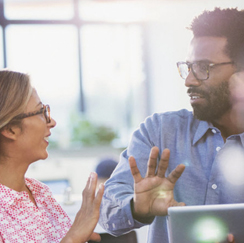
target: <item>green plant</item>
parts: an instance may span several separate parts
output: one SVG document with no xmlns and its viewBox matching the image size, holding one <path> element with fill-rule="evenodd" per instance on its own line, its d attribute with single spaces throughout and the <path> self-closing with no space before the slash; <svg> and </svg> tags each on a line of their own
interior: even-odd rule
<svg viewBox="0 0 244 243">
<path fill-rule="evenodd" d="M 102 145 L 107 145 L 111 143 L 113 139 L 115 139 L 117 136 L 116 132 L 110 127 L 108 126 L 102 125 L 98 125 L 88 120 L 83 118 L 76 119 L 76 121 L 73 121 L 71 135 L 72 133 L 72 142 L 80 143 L 80 144 L 85 146 Z"/>
</svg>

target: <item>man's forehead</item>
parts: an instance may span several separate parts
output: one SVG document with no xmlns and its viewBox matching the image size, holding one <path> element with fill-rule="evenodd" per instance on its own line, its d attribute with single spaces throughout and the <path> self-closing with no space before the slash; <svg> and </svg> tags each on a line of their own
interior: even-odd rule
<svg viewBox="0 0 244 243">
<path fill-rule="evenodd" d="M 187 57 L 187 61 L 191 62 L 198 61 L 206 60 L 212 62 L 220 62 L 229 61 L 230 59 L 227 55 L 225 51 L 225 46 L 226 48 L 227 41 L 225 37 L 194 37 L 191 42 L 189 48 Z"/>
</svg>

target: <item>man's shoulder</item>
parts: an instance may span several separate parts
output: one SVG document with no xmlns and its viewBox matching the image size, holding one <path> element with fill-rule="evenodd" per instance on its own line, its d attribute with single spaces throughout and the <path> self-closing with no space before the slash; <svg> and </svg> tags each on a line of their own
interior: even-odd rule
<svg viewBox="0 0 244 243">
<path fill-rule="evenodd" d="M 156 122 L 158 121 L 159 123 L 172 122 L 176 123 L 180 122 L 181 123 L 185 121 L 185 122 L 198 121 L 198 120 L 194 118 L 192 111 L 187 110 L 185 109 L 181 109 L 183 110 L 175 111 L 171 111 L 159 113 L 155 113 L 150 116 L 149 118 L 150 120 L 154 120 Z"/>
<path fill-rule="evenodd" d="M 194 117 L 192 111 L 189 111 L 185 109 L 181 109 L 183 110 L 175 111 L 171 111 L 159 113 L 155 113 L 148 117 L 146 119 L 141 125 L 140 127 L 141 131 L 146 131 L 151 134 L 154 132 L 154 134 L 170 133 L 178 131 L 185 132 L 186 130 L 191 132 L 196 131 L 200 121 Z"/>
</svg>

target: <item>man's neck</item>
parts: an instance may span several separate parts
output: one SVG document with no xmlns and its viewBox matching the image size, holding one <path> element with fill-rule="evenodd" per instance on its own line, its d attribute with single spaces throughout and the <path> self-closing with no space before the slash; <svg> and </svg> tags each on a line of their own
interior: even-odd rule
<svg viewBox="0 0 244 243">
<path fill-rule="evenodd" d="M 228 112 L 228 114 L 223 115 L 221 118 L 214 121 L 212 121 L 213 125 L 219 129 L 224 140 L 230 136 L 236 134 L 240 134 L 244 132 L 244 113 L 242 114 L 241 112 L 237 113 L 232 110 L 233 111 Z"/>
</svg>

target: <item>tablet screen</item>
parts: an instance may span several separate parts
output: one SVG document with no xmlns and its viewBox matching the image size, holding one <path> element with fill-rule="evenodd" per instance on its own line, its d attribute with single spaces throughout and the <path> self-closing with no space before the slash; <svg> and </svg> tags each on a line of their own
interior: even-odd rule
<svg viewBox="0 0 244 243">
<path fill-rule="evenodd" d="M 244 204 L 226 204 L 222 205 L 208 205 L 196 206 L 174 207 L 170 207 L 168 210 L 168 221 L 169 243 L 214 243 L 224 241 L 226 240 L 228 233 L 232 233 L 234 235 L 236 242 L 244 242 Z"/>
</svg>

